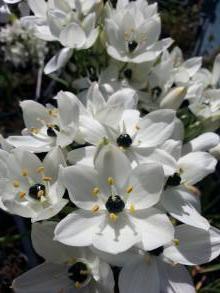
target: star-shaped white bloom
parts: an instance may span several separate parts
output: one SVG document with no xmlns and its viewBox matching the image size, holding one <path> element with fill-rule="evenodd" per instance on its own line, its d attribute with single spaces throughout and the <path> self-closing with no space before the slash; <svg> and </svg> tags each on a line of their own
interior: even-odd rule
<svg viewBox="0 0 220 293">
<path fill-rule="evenodd" d="M 46 152 L 50 150 L 57 145 L 63 147 L 64 147 L 72 143 L 76 137 L 78 129 L 79 117 L 79 111 L 78 106 L 74 98 L 70 97 L 64 97 L 58 94 L 57 99 L 58 107 L 47 106 L 45 107 L 39 103 L 31 100 L 27 100 L 20 103 L 23 112 L 23 116 L 26 128 L 23 131 L 23 136 L 10 136 L 7 140 L 8 143 L 15 147 L 20 147 L 29 151 L 32 151 L 37 153 L 42 152 Z"/>
<path fill-rule="evenodd" d="M 1 196 L 1 199 L 8 212 L 32 219 L 33 222 L 50 218 L 56 215 L 69 201 L 63 198 L 64 192 L 65 190 L 58 175 L 59 164 L 65 166 L 65 161 L 60 149 L 57 147 L 50 151 L 42 162 L 40 160 L 36 155 L 18 148 L 14 150 L 7 156 L 7 160 L 3 161 L 5 165 L 5 169 L 7 172 L 5 175 L 1 174 L 0 188 L 3 189 Z"/>
<path fill-rule="evenodd" d="M 152 207 L 159 201 L 164 181 L 163 169 L 157 163 L 141 165 L 132 170 L 129 160 L 122 152 L 112 145 L 107 147 L 102 149 L 96 159 L 96 168 L 79 165 L 69 167 L 62 169 L 62 177 L 64 184 L 68 190 L 71 199 L 80 209 L 70 214 L 57 225 L 55 232 L 55 239 L 68 245 L 77 246 L 85 246 L 92 245 L 101 250 L 115 254 L 122 252 L 128 249 L 138 242 L 142 242 L 146 250 L 150 250 L 162 245 L 172 239 L 173 233 L 173 228 L 167 216 L 159 210 Z"/>
<path fill-rule="evenodd" d="M 157 13 L 157 4 L 149 5 L 146 0 L 128 1 L 119 0 L 115 9 L 114 9 L 107 5 L 107 17 L 105 20 L 105 26 L 107 37 L 107 51 L 110 56 L 117 60 L 125 62 L 141 63 L 143 62 L 155 60 L 162 52 L 172 44 L 172 40 L 169 38 L 158 41 L 161 30 L 161 23 L 159 15 Z"/>
<path fill-rule="evenodd" d="M 33 247 L 39 255 L 45 259 L 44 263 L 34 268 L 15 279 L 12 286 L 16 293 L 36 292 L 47 293 L 62 292 L 75 293 L 84 290 L 81 292 L 96 293 L 113 293 L 114 281 L 113 275 L 110 266 L 106 263 L 102 261 L 88 248 L 75 248 L 66 246 L 53 240 L 53 233 L 57 222 L 44 222 L 40 224 L 37 223 L 32 225 L 32 239 Z"/>
<path fill-rule="evenodd" d="M 139 245 L 130 249 L 126 252 L 115 255 L 109 254 L 95 249 L 94 252 L 105 261 L 114 266 L 122 267 L 119 276 L 119 286 L 120 292 L 125 293 L 139 292 L 142 293 L 146 292 L 146 287 L 149 293 L 156 293 L 165 292 L 163 293 L 176 292 L 182 293 L 186 292 L 195 293 L 195 291 L 192 280 L 184 265 L 198 265 L 209 262 L 216 258 L 220 253 L 220 231 L 214 227 L 210 227 L 208 231 L 185 225 L 180 225 L 176 227 L 175 238 L 164 246 L 147 252 Z"/>
</svg>

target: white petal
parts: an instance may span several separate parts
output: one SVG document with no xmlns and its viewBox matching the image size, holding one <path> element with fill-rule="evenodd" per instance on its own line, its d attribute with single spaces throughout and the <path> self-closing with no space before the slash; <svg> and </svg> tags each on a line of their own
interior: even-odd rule
<svg viewBox="0 0 220 293">
<path fill-rule="evenodd" d="M 175 188 L 169 188 L 163 193 L 161 203 L 166 210 L 171 216 L 184 223 L 189 225 L 203 229 L 209 229 L 210 226 L 208 221 L 203 217 L 202 217 L 193 205 L 187 200 L 190 195 L 191 195 L 188 191 L 183 188 L 179 187 Z"/>
<path fill-rule="evenodd" d="M 56 240 L 67 245 L 74 246 L 88 246 L 92 244 L 95 234 L 99 229 L 100 224 L 104 221 L 104 214 L 97 214 L 95 215 L 90 212 L 86 212 L 82 210 L 77 210 L 69 215 L 59 222 L 60 223 L 56 226 L 55 233 L 55 240 Z"/>
<path fill-rule="evenodd" d="M 59 213 L 69 201 L 66 199 L 61 199 L 56 203 L 54 204 L 49 206 L 49 207 L 42 209 L 39 213 L 38 211 L 37 215 L 32 216 L 32 222 L 35 222 L 44 220 L 49 219 L 53 217 Z"/>
<path fill-rule="evenodd" d="M 154 257 L 147 262 L 144 258 L 138 258 L 134 261 L 123 267 L 120 273 L 119 278 L 119 288 L 121 293 L 135 293 L 133 292 L 140 293 L 160 293 L 160 277 L 158 273 L 157 264 Z"/>
<path fill-rule="evenodd" d="M 80 129 L 86 141 L 87 141 L 92 144 L 96 145 L 105 137 L 107 138 L 108 136 L 106 132 L 104 127 L 96 120 L 94 119 L 90 116 L 84 116 L 84 115 L 80 117 L 80 124 L 81 128 Z"/>
<path fill-rule="evenodd" d="M 9 136 L 7 140 L 7 144 L 8 143 L 16 148 L 22 148 L 22 149 L 37 153 L 46 152 L 48 152 L 51 148 L 52 147 L 51 140 L 49 139 L 44 141 L 33 137 L 34 136 L 25 135 L 23 136 Z"/>
<path fill-rule="evenodd" d="M 95 155 L 96 149 L 96 147 L 92 146 L 87 146 L 89 147 L 85 147 L 73 150 L 67 154 L 67 160 L 72 164 L 74 164 L 79 163 L 80 165 L 84 165 L 88 166 L 93 167 L 93 159 Z"/>
<path fill-rule="evenodd" d="M 86 41 L 86 37 L 85 33 L 80 26 L 76 23 L 71 23 L 63 29 L 60 35 L 60 40 L 63 46 L 70 48 L 75 48 L 79 49 L 82 48 Z"/>
<path fill-rule="evenodd" d="M 30 270 L 14 280 L 12 287 L 16 292 L 21 293 L 36 293 L 40 292 L 43 293 L 47 293 L 62 292 L 62 290 L 66 290 L 71 285 L 71 281 L 68 277 L 67 270 L 65 265 L 52 264 L 48 263 L 44 263 Z"/>
<path fill-rule="evenodd" d="M 140 112 L 136 110 L 125 110 L 122 115 L 120 122 L 120 128 L 122 130 L 120 131 L 125 130 L 123 131 L 131 136 L 133 136 L 136 131 L 137 131 L 136 127 L 138 124 L 140 116 Z"/>
<path fill-rule="evenodd" d="M 73 95 L 66 95 L 64 91 L 63 93 L 62 91 L 57 95 L 57 99 L 60 117 L 61 127 L 63 127 L 65 130 L 65 127 L 71 127 L 73 132 L 76 131 L 76 127 L 78 126 L 79 120 L 79 106 L 77 103 L 77 97 L 72 94 Z"/>
<path fill-rule="evenodd" d="M 26 127 L 30 129 L 33 127 L 34 128 L 41 128 L 42 126 L 42 122 L 40 122 L 40 120 L 45 121 L 45 123 L 49 122 L 50 120 L 49 114 L 46 108 L 39 103 L 36 102 L 31 100 L 28 100 L 20 102 L 20 105 L 22 109 L 23 113 L 23 117 Z"/>
<path fill-rule="evenodd" d="M 110 220 L 106 219 L 106 225 L 98 231 L 95 234 L 93 240 L 93 245 L 98 249 L 104 251 L 108 253 L 117 254 L 123 252 L 127 250 L 135 244 L 139 242 L 140 242 L 141 238 L 140 235 L 135 229 L 129 222 L 126 216 L 127 215 L 119 214 L 119 218 L 114 222 L 110 222 Z"/>
<path fill-rule="evenodd" d="M 194 293 L 196 292 L 193 283 L 192 279 L 189 273 L 185 267 L 181 265 L 171 265 L 163 261 L 159 258 L 157 258 L 159 275 L 160 277 L 160 281 L 161 293 Z"/>
<path fill-rule="evenodd" d="M 216 167 L 217 161 L 213 156 L 208 153 L 204 152 L 192 152 L 180 158 L 178 162 L 178 166 L 181 171 L 181 174 L 182 182 L 192 185 L 198 182 L 208 175 L 214 172 Z"/>
<path fill-rule="evenodd" d="M 169 219 L 166 214 L 154 208 L 143 211 L 138 211 L 133 215 L 129 216 L 130 220 L 134 225 L 138 232 L 142 234 L 142 242 L 144 249 L 148 251 L 153 250 L 170 242 L 174 237 L 174 229 Z"/>
<path fill-rule="evenodd" d="M 140 129 L 137 133 L 136 140 L 140 140 L 141 142 L 141 146 L 148 146 L 146 147 L 159 145 L 165 142 L 171 135 L 174 129 L 175 123 L 175 111 L 169 110 L 159 110 L 152 112 L 144 117 L 142 121 L 140 121 L 138 127 L 139 125 Z"/>
<path fill-rule="evenodd" d="M 217 85 L 220 80 L 220 54 L 218 54 L 215 59 L 214 65 L 213 68 L 212 81 L 212 85 L 217 86 Z"/>
<path fill-rule="evenodd" d="M 128 198 L 127 202 L 127 206 L 134 204 L 136 210 L 148 208 L 154 205 L 159 201 L 161 193 L 163 188 L 164 182 L 164 174 L 162 166 L 158 164 L 154 163 L 150 163 L 146 164 L 142 164 L 138 166 L 131 172 L 129 180 L 129 185 L 131 185 L 133 189 Z M 155 177 L 157 179 L 155 182 Z"/>
<path fill-rule="evenodd" d="M 73 52 L 71 48 L 63 48 L 54 56 L 49 60 L 44 69 L 44 73 L 46 74 L 50 74 L 56 71 L 65 66 L 71 57 Z"/>
<path fill-rule="evenodd" d="M 94 188 L 99 188 L 97 171 L 93 168 L 81 165 L 77 165 L 62 169 L 62 175 L 61 175 L 63 183 L 69 192 L 70 198 L 77 206 L 86 210 L 91 210 L 96 205 L 98 205 L 100 209 L 104 208 L 103 202 L 100 197 L 98 192 L 98 194 L 93 194 Z"/>
<path fill-rule="evenodd" d="M 28 0 L 28 4 L 30 8 L 31 9 L 35 16 L 40 17 L 45 17 L 46 15 L 47 8 L 47 4 L 46 4 L 45 0 L 37 0 L 39 1 L 32 0 Z"/>
<path fill-rule="evenodd" d="M 181 225 L 176 227 L 175 239 L 179 239 L 179 245 L 175 246 L 175 245 L 167 247 L 164 251 L 164 255 L 169 258 L 174 262 L 186 265 L 198 265 L 209 262 L 215 258 L 220 255 L 220 230 L 216 229 L 217 228 L 212 227 L 207 231 L 197 228 L 185 225 Z"/>
<path fill-rule="evenodd" d="M 112 177 L 115 183 L 115 184 L 118 188 L 122 188 L 127 182 L 129 174 L 131 170 L 130 162 L 123 152 L 117 147 L 113 145 L 110 145 L 103 147 L 100 151 L 95 160 L 95 165 L 98 172 L 99 176 L 103 183 L 103 184 L 107 184 L 109 176 L 110 177 Z"/>
<path fill-rule="evenodd" d="M 190 152 L 203 151 L 208 151 L 212 148 L 218 145 L 220 141 L 220 139 L 219 135 L 216 134 L 211 132 L 207 132 L 198 136 L 194 139 L 192 140 L 188 143 L 183 146 L 183 154 L 186 154 Z"/>
<path fill-rule="evenodd" d="M 43 165 L 45 169 L 45 173 L 46 175 L 51 177 L 52 178 L 52 182 L 55 182 L 58 176 L 58 173 L 60 165 L 65 167 L 66 165 L 66 164 L 63 152 L 62 152 L 61 148 L 57 147 L 55 147 L 47 154 L 43 161 Z"/>
<path fill-rule="evenodd" d="M 32 232 L 31 237 L 33 246 L 36 252 L 47 261 L 53 263 L 63 263 L 69 259 L 70 257 L 77 256 L 77 247 L 75 252 L 75 249 L 69 246 L 64 245 L 61 243 L 57 241 L 53 240 L 54 236 L 54 231 L 57 224 L 57 222 L 47 221 L 45 221 L 41 223 L 36 223 L 32 224 Z"/>
</svg>

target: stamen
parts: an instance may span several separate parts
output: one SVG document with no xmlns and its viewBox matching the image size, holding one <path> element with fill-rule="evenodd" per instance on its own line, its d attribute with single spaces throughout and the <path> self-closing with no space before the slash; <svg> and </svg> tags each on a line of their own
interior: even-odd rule
<svg viewBox="0 0 220 293">
<path fill-rule="evenodd" d="M 40 130 L 38 129 L 40 128 L 33 128 L 33 126 L 30 130 L 32 134 L 38 134 Z"/>
<path fill-rule="evenodd" d="M 74 285 L 77 289 L 80 289 L 81 288 L 81 284 L 79 282 L 75 282 Z"/>
<path fill-rule="evenodd" d="M 99 205 L 94 205 L 91 210 L 94 214 L 95 213 L 98 212 L 100 208 Z"/>
<path fill-rule="evenodd" d="M 45 170 L 46 169 L 42 166 L 38 167 L 40 168 L 37 168 L 36 172 L 39 173 L 43 173 Z"/>
<path fill-rule="evenodd" d="M 110 176 L 107 180 L 107 183 L 110 185 L 114 185 L 114 179 L 111 177 Z"/>
<path fill-rule="evenodd" d="M 18 180 L 16 180 L 12 182 L 12 185 L 16 188 L 17 188 L 21 185 L 20 184 Z"/>
<path fill-rule="evenodd" d="M 39 190 L 37 193 L 37 197 L 40 198 L 45 195 L 45 191 L 43 190 Z"/>
<path fill-rule="evenodd" d="M 18 194 L 20 199 L 23 199 L 25 197 L 26 193 L 27 192 L 21 192 L 23 191 L 19 192 L 19 194 Z"/>
<path fill-rule="evenodd" d="M 184 185 L 188 191 L 192 192 L 194 195 L 198 196 L 202 195 L 201 194 L 200 190 L 196 187 L 188 184 L 186 182 Z"/>
<path fill-rule="evenodd" d="M 21 176 L 26 177 L 29 175 L 28 170 L 27 169 L 23 169 L 21 173 Z"/>
<path fill-rule="evenodd" d="M 94 187 L 92 191 L 92 195 L 97 196 L 97 195 L 100 191 L 101 190 L 97 187 Z"/>
<path fill-rule="evenodd" d="M 52 180 L 52 177 L 46 176 L 45 176 L 41 179 L 44 181 L 48 182 Z"/>
<path fill-rule="evenodd" d="M 135 128 L 136 130 L 140 130 L 140 126 L 136 125 Z"/>
<path fill-rule="evenodd" d="M 118 217 L 119 216 L 113 213 L 111 213 L 110 212 L 109 217 L 113 222 L 117 221 Z"/>
<path fill-rule="evenodd" d="M 179 246 L 180 242 L 178 239 L 173 239 L 172 241 L 175 246 Z"/>
<path fill-rule="evenodd" d="M 131 204 L 129 210 L 131 214 L 134 214 L 136 210 L 134 204 Z"/>
<path fill-rule="evenodd" d="M 131 193 L 133 190 L 133 186 L 129 185 L 131 186 L 128 186 L 127 191 L 127 193 Z"/>
</svg>

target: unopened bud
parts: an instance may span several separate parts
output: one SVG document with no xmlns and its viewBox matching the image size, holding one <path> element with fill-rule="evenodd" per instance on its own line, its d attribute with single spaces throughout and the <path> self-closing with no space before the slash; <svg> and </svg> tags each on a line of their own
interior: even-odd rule
<svg viewBox="0 0 220 293">
<path fill-rule="evenodd" d="M 167 109 L 173 109 L 175 110 L 179 108 L 183 101 L 187 91 L 188 90 L 184 87 L 178 87 L 173 89 L 163 98 L 163 99 L 160 104 L 160 108 Z"/>
</svg>

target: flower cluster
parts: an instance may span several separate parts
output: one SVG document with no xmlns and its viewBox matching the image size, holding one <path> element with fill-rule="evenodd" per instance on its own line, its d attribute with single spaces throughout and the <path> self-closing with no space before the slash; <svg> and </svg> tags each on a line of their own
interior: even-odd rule
<svg viewBox="0 0 220 293">
<path fill-rule="evenodd" d="M 8 25 L 0 30 L 1 53 L 2 53 L 4 57 L 4 61 L 12 63 L 16 67 L 20 66 L 23 67 L 27 66 L 28 63 L 32 62 L 32 64 L 38 65 L 42 63 L 48 50 L 45 41 L 40 40 L 33 35 L 33 31 L 30 29 L 24 28 L 19 20 L 16 20 L 12 25 Z"/>
<path fill-rule="evenodd" d="M 87 77 L 80 77 L 78 82 L 79 96 L 67 91 L 61 91 L 45 106 L 35 101 L 25 100 L 20 103 L 25 125 L 21 135 L 1 138 L 0 163 L 0 206 L 7 212 L 32 219 L 32 242 L 37 253 L 44 258 L 45 262 L 16 279 L 12 286 L 15 292 L 81 292 L 114 292 L 113 266 L 121 267 L 118 282 L 120 292 L 147 292 L 152 293 L 167 292 L 195 292 L 191 278 L 185 266 L 199 265 L 211 261 L 220 254 L 220 230 L 210 225 L 209 221 L 201 215 L 200 192 L 196 184 L 215 171 L 220 142 L 219 136 L 212 131 L 218 127 L 220 98 L 218 91 L 220 72 L 219 56 L 217 56 L 212 73 L 202 67 L 202 58 L 194 58 L 184 61 L 179 47 L 168 51 L 172 42 L 171 38 L 159 40 L 161 25 L 156 3 L 150 5 L 144 0 L 131 1 L 119 0 L 116 7 L 101 1 L 65 0 L 59 1 L 27 0 L 33 14 L 22 19 L 22 23 L 32 28 L 36 36 L 44 40 L 59 42 L 63 47 L 59 53 L 50 60 L 46 67 L 46 73 L 62 68 L 71 59 L 72 54 L 96 47 L 106 49 L 109 63 L 98 74 L 96 82 Z M 187 141 L 187 126 L 184 120 L 190 110 L 199 118 L 196 125 L 190 124 L 193 129 L 198 123 L 204 126 Z M 185 107 L 185 100 L 190 105 Z"/>
</svg>

